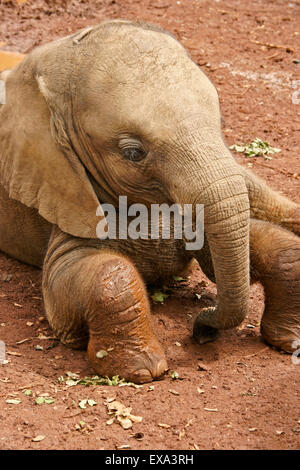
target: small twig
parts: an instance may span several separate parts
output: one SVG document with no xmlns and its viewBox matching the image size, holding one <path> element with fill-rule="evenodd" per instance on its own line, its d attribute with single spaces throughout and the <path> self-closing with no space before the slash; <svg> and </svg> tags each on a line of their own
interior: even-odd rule
<svg viewBox="0 0 300 470">
<path fill-rule="evenodd" d="M 20 387 L 19 389 L 18 387 L 18 390 L 29 389 L 33 388 L 32 387 L 38 386 L 42 386 L 45 384 L 39 383 L 35 383 L 33 384 L 32 384 Z"/>
<path fill-rule="evenodd" d="M 83 410 L 81 411 L 77 411 L 79 412 L 72 414 L 74 415 L 63 416 L 63 418 L 71 418 L 79 415 L 80 414 L 85 413 L 83 412 L 87 410 Z"/>
<path fill-rule="evenodd" d="M 287 51 L 285 52 L 294 52 L 294 49 L 290 48 L 292 47 L 280 45 L 276 45 L 272 43 L 267 43 L 255 40 L 250 40 L 250 42 L 256 44 L 265 46 L 271 48 L 283 49 Z"/>
<path fill-rule="evenodd" d="M 266 346 L 266 347 L 254 353 L 249 355 L 244 356 L 242 357 L 247 358 L 255 356 L 268 349 L 269 349 L 269 346 Z"/>
<path fill-rule="evenodd" d="M 253 85 L 250 85 L 246 87 L 246 90 L 241 93 L 240 92 L 240 96 L 242 96 L 246 94 L 252 86 Z"/>
<path fill-rule="evenodd" d="M 30 337 L 32 338 L 26 338 L 22 340 L 16 342 L 16 344 L 18 344 L 19 345 L 24 343 L 28 341 L 30 341 L 34 338 Z"/>
<path fill-rule="evenodd" d="M 276 57 L 281 53 L 279 52 L 275 52 L 277 53 L 270 55 L 272 56 L 267 57 L 267 61 L 268 60 L 272 59 Z"/>
<path fill-rule="evenodd" d="M 247 88 L 241 93 L 232 93 L 232 95 L 238 96 L 242 96 L 246 94 L 252 86 L 253 85 L 248 85 L 244 88 Z"/>
<path fill-rule="evenodd" d="M 272 170 L 276 172 L 276 171 L 280 173 L 285 175 L 286 176 L 292 177 L 296 179 L 299 179 L 299 175 L 295 173 L 289 172 L 291 171 L 284 170 L 274 167 L 272 167 L 266 164 L 259 162 L 256 161 L 255 164 L 265 167 Z"/>
</svg>

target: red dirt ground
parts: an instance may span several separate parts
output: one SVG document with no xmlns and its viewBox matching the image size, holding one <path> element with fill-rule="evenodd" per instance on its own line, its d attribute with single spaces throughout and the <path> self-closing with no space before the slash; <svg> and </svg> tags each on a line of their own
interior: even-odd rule
<svg viewBox="0 0 300 470">
<path fill-rule="evenodd" d="M 0 449 L 115 449 L 125 446 L 130 449 L 297 449 L 300 441 L 299 365 L 293 364 L 290 356 L 268 347 L 261 339 L 259 325 L 264 303 L 262 288 L 258 284 L 251 288 L 251 314 L 237 330 L 224 332 L 218 341 L 201 347 L 191 339 L 192 321 L 200 308 L 214 301 L 214 286 L 207 282 L 198 268 L 187 282 L 174 282 L 169 298 L 161 305 L 153 305 L 153 325 L 166 351 L 170 370 L 178 371 L 179 379 L 173 380 L 168 376 L 163 380 L 140 388 L 78 385 L 70 388 L 57 382 L 66 371 L 79 372 L 82 377 L 93 374 L 84 351 L 70 351 L 51 338 L 51 331 L 45 319 L 40 289 L 41 272 L 0 254 L 0 339 L 6 342 L 8 364 L 0 366 Z M 300 65 L 293 62 L 300 57 L 300 2 L 295 0 L 209 0 L 144 0 L 31 1 L 19 4 L 15 1 L 0 0 L 0 41 L 4 50 L 26 53 L 38 45 L 109 18 L 125 18 L 155 23 L 170 31 L 181 41 L 218 89 L 224 121 L 224 135 L 229 145 L 258 137 L 283 150 L 269 161 L 259 157 L 250 160 L 240 155 L 236 158 L 245 166 L 251 163 L 254 171 L 261 176 L 273 187 L 300 203 L 299 125 L 300 105 L 292 102 L 292 95 L 300 86 Z M 113 397 L 132 408 L 132 413 L 143 417 L 142 421 L 126 431 L 118 424 L 107 425 L 108 415 L 105 400 Z M 47 392 L 56 401 L 51 404 L 35 405 L 35 398 Z M 79 401 L 87 398 L 95 400 L 97 405 L 83 409 L 78 407 Z M 6 399 L 21 399 L 20 404 L 7 404 Z M 25 388 L 33 391 L 31 397 L 24 394 Z M 44 436 L 42 441 L 32 441 L 38 435 Z M 44 349 L 34 349 L 38 345 Z"/>
</svg>

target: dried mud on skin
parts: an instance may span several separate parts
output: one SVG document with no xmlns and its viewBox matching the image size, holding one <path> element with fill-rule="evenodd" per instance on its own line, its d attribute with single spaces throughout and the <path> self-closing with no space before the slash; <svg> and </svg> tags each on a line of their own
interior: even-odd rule
<svg viewBox="0 0 300 470">
<path fill-rule="evenodd" d="M 174 282 L 164 303 L 152 304 L 154 328 L 166 351 L 170 371 L 164 380 L 145 385 L 141 388 L 79 385 L 69 387 L 57 379 L 68 371 L 79 373 L 81 377 L 93 375 L 84 351 L 70 351 L 54 340 L 45 318 L 40 290 L 41 272 L 0 254 L 0 339 L 6 342 L 8 364 L 0 366 L 0 449 L 297 449 L 300 441 L 299 365 L 293 364 L 289 355 L 282 354 L 264 344 L 259 333 L 259 324 L 264 304 L 263 292 L 259 284 L 251 288 L 251 310 L 249 316 L 237 330 L 224 332 L 218 341 L 200 347 L 191 339 L 192 321 L 200 307 L 209 305 L 215 300 L 215 289 L 197 268 L 186 282 Z M 258 137 L 283 150 L 269 162 L 260 157 L 250 159 L 238 154 L 237 160 L 244 165 L 249 165 L 273 187 L 300 203 L 299 123 L 300 119 L 300 105 L 291 102 L 300 77 L 300 56 L 299 1 L 238 1 L 148 0 L 141 2 L 127 0 L 81 1 L 0 1 L 0 50 L 24 55 L 38 45 L 109 18 L 125 18 L 158 24 L 178 37 L 218 89 L 223 119 L 223 133 L 228 145 L 250 141 Z M 131 414 L 142 418 L 124 430 L 116 418 L 111 424 L 108 403 L 123 403 L 123 410 L 132 409 Z M 178 373 L 179 378 L 171 379 L 172 370 Z"/>
</svg>

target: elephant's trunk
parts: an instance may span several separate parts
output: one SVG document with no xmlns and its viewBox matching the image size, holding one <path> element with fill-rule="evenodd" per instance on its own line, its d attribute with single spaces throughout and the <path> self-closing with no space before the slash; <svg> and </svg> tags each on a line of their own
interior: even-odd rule
<svg viewBox="0 0 300 470">
<path fill-rule="evenodd" d="M 180 172 L 184 180 L 184 188 L 176 186 L 176 192 L 181 192 L 178 202 L 204 204 L 204 229 L 209 245 L 214 268 L 218 297 L 218 306 L 214 309 L 206 309 L 198 317 L 197 324 L 220 329 L 232 328 L 240 324 L 247 314 L 249 303 L 249 221 L 249 199 L 244 179 L 238 166 L 223 143 L 219 145 L 213 144 L 206 156 L 197 152 L 191 157 L 188 169 Z M 197 259 L 197 251 L 194 255 Z"/>
<path fill-rule="evenodd" d="M 248 313 L 249 299 L 249 202 L 244 180 L 240 175 L 234 175 L 220 182 L 216 182 L 208 188 L 204 197 L 208 202 L 204 205 L 205 217 L 205 231 L 209 245 L 213 263 L 218 295 L 218 303 L 217 310 L 212 314 L 211 310 L 203 313 L 198 320 L 211 327 L 224 329 L 234 327 L 240 324 Z"/>
</svg>

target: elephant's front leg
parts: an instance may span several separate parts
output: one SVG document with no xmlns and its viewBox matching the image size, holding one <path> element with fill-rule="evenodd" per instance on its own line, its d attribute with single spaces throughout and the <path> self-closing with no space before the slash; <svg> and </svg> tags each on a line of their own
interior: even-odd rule
<svg viewBox="0 0 300 470">
<path fill-rule="evenodd" d="M 250 240 L 251 274 L 252 279 L 260 281 L 264 287 L 265 295 L 265 308 L 261 323 L 261 334 L 267 342 L 287 352 L 291 352 L 300 344 L 300 238 L 286 230 L 269 223 L 253 220 L 251 221 Z"/>
<path fill-rule="evenodd" d="M 250 209 L 251 217 L 257 219 L 267 221 L 281 226 L 293 232 L 298 235 L 300 235 L 300 206 L 272 189 L 261 179 L 244 167 L 240 166 L 244 175 L 245 180 L 248 191 L 250 203 Z"/>
<path fill-rule="evenodd" d="M 293 341 L 300 341 L 300 238 L 292 233 L 274 224 L 257 220 L 251 218 L 250 231 L 250 246 L 251 282 L 258 281 L 262 283 L 265 293 L 265 308 L 261 323 L 261 334 L 267 342 L 287 352 L 293 352 Z M 194 338 L 201 344 L 213 340 L 217 335 L 217 330 L 209 330 L 202 325 L 201 317 L 206 314 L 205 309 L 197 318 L 194 325 Z M 209 279 L 214 282 L 214 271 L 208 245 L 206 242 L 203 249 L 198 252 L 197 258 L 202 269 Z"/>
<path fill-rule="evenodd" d="M 76 348 L 88 346 L 88 356 L 96 372 L 103 376 L 119 376 L 138 383 L 148 382 L 163 375 L 167 367 L 164 353 L 150 325 L 150 309 L 144 284 L 138 272 L 129 259 L 113 251 L 98 249 L 96 240 L 94 244 L 87 240 L 74 238 L 61 232 L 58 228 L 54 228 L 50 241 L 43 268 L 43 292 L 46 312 L 50 325 L 55 333 L 65 345 Z"/>
</svg>

